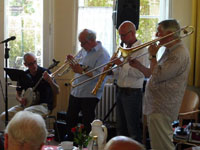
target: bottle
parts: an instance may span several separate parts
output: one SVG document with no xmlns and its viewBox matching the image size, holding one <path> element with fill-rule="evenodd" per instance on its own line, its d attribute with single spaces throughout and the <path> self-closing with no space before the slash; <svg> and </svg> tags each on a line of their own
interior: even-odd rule
<svg viewBox="0 0 200 150">
<path fill-rule="evenodd" d="M 98 150 L 98 136 L 93 136 L 93 139 L 92 150 Z"/>
</svg>

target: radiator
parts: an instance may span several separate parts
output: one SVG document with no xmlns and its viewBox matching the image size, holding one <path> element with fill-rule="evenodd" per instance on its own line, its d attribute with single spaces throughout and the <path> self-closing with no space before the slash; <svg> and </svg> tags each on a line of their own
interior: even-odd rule
<svg viewBox="0 0 200 150">
<path fill-rule="evenodd" d="M 104 121 L 116 122 L 116 107 L 113 105 L 115 104 L 116 100 L 116 86 L 111 83 L 106 83 L 104 86 L 104 88 L 101 101 L 98 104 L 96 108 L 96 118 Z M 105 117 L 109 112 L 113 106 L 114 106 L 114 108 L 109 115 L 105 121 L 104 119 Z"/>
</svg>

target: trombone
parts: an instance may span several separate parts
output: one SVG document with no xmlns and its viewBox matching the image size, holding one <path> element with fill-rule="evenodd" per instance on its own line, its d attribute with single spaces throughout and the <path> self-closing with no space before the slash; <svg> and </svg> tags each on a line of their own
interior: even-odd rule
<svg viewBox="0 0 200 150">
<path fill-rule="evenodd" d="M 77 77 L 72 79 L 70 82 L 71 86 L 74 88 L 83 84 L 95 78 L 100 76 L 99 80 L 96 85 L 92 92 L 94 94 L 96 94 L 97 91 L 99 87 L 100 89 L 101 84 L 103 81 L 106 75 L 106 73 L 110 71 L 123 65 L 129 61 L 126 60 L 120 65 L 113 67 L 113 63 L 116 59 L 113 60 L 105 64 L 101 65 L 100 66 L 93 69 Z M 121 52 L 120 58 L 121 57 L 126 58 L 130 56 L 131 54 L 140 50 L 146 47 L 158 42 L 163 39 L 171 36 L 179 32 L 180 32 L 180 36 L 178 38 L 159 46 L 165 46 L 174 42 L 190 35 L 194 32 L 194 27 L 192 26 L 186 26 L 182 28 L 165 36 L 158 38 L 140 45 L 132 48 L 126 48 L 120 47 L 116 50 L 118 51 L 113 54 L 116 55 L 120 52 Z M 92 77 L 81 82 L 77 84 L 73 85 L 73 81 L 74 81 L 81 77 L 102 67 L 103 67 L 106 66 L 103 72 Z M 136 58 L 140 57 L 146 54 L 147 53 L 144 53 L 137 57 Z M 184 33 L 181 33 L 182 32 Z"/>
</svg>

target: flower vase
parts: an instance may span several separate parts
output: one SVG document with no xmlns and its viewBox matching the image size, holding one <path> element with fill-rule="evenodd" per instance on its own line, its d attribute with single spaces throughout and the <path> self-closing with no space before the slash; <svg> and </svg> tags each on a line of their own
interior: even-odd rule
<svg viewBox="0 0 200 150">
<path fill-rule="evenodd" d="M 78 150 L 83 150 L 83 145 L 78 145 Z"/>
</svg>

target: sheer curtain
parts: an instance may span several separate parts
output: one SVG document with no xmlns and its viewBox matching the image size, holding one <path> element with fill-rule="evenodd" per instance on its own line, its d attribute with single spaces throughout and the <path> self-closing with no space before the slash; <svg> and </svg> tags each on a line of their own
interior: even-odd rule
<svg viewBox="0 0 200 150">
<path fill-rule="evenodd" d="M 160 0 L 160 11 L 159 22 L 163 20 L 167 19 L 171 17 L 171 0 Z M 165 50 L 165 47 L 161 47 L 158 52 L 157 57 L 159 59 L 160 59 Z"/>
<path fill-rule="evenodd" d="M 96 32 L 97 36 L 97 40 L 101 41 L 103 46 L 104 46 L 111 56 L 112 56 L 113 50 L 113 27 L 112 16 L 113 8 L 109 7 L 79 7 L 78 14 L 78 33 L 82 30 L 86 28 L 90 29 Z M 78 44 L 78 51 L 80 48 L 80 44 Z M 77 43 L 79 43 L 78 40 Z"/>
<path fill-rule="evenodd" d="M 192 3 L 192 24 L 195 28 L 195 32 L 191 35 L 190 54 L 191 58 L 191 68 L 189 76 L 189 85 L 197 87 L 200 87 L 200 58 L 199 60 L 200 52 L 200 27 L 200 10 L 199 12 L 200 6 L 200 1 L 198 0 L 193 0 Z"/>
</svg>

